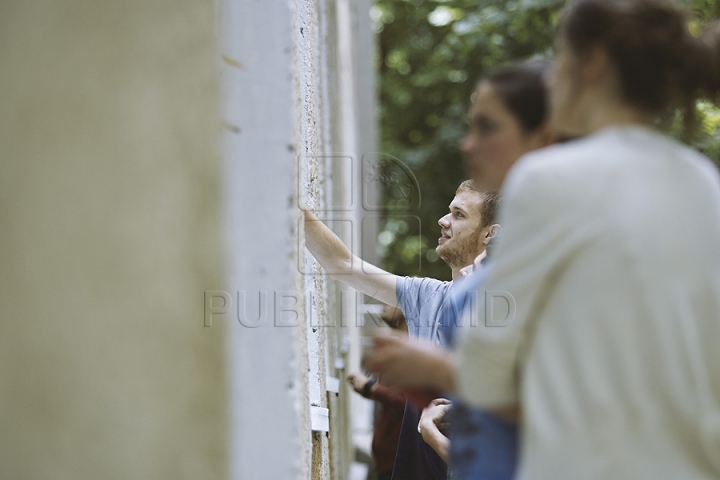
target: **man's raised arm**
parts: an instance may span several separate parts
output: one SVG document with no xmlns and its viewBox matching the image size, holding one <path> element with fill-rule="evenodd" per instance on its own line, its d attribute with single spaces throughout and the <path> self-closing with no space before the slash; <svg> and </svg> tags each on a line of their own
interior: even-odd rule
<svg viewBox="0 0 720 480">
<path fill-rule="evenodd" d="M 394 306 L 398 304 L 396 293 L 396 276 L 364 261 L 353 255 L 343 242 L 324 223 L 319 220 L 311 212 L 304 210 L 305 224 L 306 246 L 312 254 L 332 278 L 342 282 L 384 303 Z"/>
</svg>

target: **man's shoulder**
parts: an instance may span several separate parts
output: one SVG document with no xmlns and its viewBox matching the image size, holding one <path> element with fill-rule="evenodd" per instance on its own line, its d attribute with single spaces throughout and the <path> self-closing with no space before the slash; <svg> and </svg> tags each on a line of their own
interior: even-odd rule
<svg viewBox="0 0 720 480">
<path fill-rule="evenodd" d="M 435 298 L 444 298 L 453 282 L 444 281 L 428 277 L 398 277 L 397 287 L 398 293 L 398 298 L 405 304 L 411 303 L 420 306 L 434 301 Z"/>
<path fill-rule="evenodd" d="M 400 288 L 409 289 L 414 288 L 420 290 L 444 290 L 450 287 L 452 283 L 451 281 L 443 281 L 429 277 L 399 276 L 398 279 L 398 285 Z"/>
</svg>

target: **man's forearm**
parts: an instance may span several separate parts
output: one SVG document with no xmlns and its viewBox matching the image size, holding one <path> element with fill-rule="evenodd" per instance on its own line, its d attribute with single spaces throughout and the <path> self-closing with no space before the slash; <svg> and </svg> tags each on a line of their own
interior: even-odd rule
<svg viewBox="0 0 720 480">
<path fill-rule="evenodd" d="M 311 212 L 305 210 L 305 228 L 306 246 L 310 252 L 331 277 L 344 283 L 376 299 L 391 305 L 397 305 L 396 288 L 396 276 L 389 273 L 354 256 L 344 243 L 322 222 L 317 219 Z"/>
<path fill-rule="evenodd" d="M 349 275 L 352 271 L 353 263 L 359 261 L 350 251 L 337 235 L 328 228 L 323 222 L 319 220 L 309 211 L 305 211 L 305 232 L 306 246 L 315 258 L 326 271 L 331 275 Z"/>
<path fill-rule="evenodd" d="M 370 392 L 370 398 L 384 403 L 400 403 L 404 404 L 406 400 L 405 395 L 392 390 L 386 386 L 376 383 L 371 386 Z"/>
</svg>

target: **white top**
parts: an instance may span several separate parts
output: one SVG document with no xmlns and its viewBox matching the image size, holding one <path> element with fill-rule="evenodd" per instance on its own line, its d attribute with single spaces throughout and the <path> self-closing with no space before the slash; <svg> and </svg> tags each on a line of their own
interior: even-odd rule
<svg viewBox="0 0 720 480">
<path fill-rule="evenodd" d="M 528 154 L 513 169 L 503 190 L 506 196 L 500 220 L 504 230 L 484 287 L 498 298 L 508 291 L 514 300 L 514 318 L 506 327 L 492 327 L 493 319 L 461 332 L 456 360 L 459 394 L 475 406 L 490 407 L 520 401 L 524 412 L 521 462 L 518 478 L 530 480 L 614 480 L 701 479 L 720 478 L 720 179 L 714 166 L 705 157 L 647 128 L 613 126 L 586 139 Z M 484 298 L 480 296 L 479 312 L 487 311 Z"/>
</svg>

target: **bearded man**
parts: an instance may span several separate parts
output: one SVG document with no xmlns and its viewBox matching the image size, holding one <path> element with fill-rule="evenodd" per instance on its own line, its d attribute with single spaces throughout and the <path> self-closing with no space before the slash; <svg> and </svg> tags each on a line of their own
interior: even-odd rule
<svg viewBox="0 0 720 480">
<path fill-rule="evenodd" d="M 449 298 L 452 285 L 462 277 L 461 270 L 470 265 L 484 252 L 490 240 L 498 234 L 500 226 L 494 223 L 499 201 L 499 195 L 478 190 L 469 179 L 459 186 L 449 208 L 449 213 L 438 220 L 441 230 L 436 253 L 452 270 L 452 281 L 448 282 L 426 277 L 402 277 L 391 274 L 354 256 L 336 235 L 310 212 L 305 211 L 306 246 L 330 276 L 384 303 L 399 307 L 404 313 L 410 337 L 424 338 L 446 349 L 452 330 L 441 325 L 443 304 Z M 396 480 L 443 480 L 447 478 L 447 466 L 438 454 L 426 444 L 418 430 L 420 412 L 409 402 L 405 409 L 392 478 Z"/>
<path fill-rule="evenodd" d="M 461 269 L 472 264 L 476 257 L 483 253 L 491 239 L 496 236 L 500 229 L 499 225 L 494 224 L 499 198 L 497 194 L 480 191 L 469 180 L 463 182 L 458 188 L 455 196 L 449 206 L 449 213 L 439 219 L 438 223 L 441 228 L 436 254 L 451 268 L 453 281 L 449 282 L 425 277 L 400 277 L 385 271 L 354 256 L 338 237 L 309 211 L 305 211 L 306 246 L 331 277 L 388 305 L 397 306 L 402 309 L 406 319 L 410 336 L 431 340 L 441 346 L 445 346 L 446 342 L 438 328 L 442 304 L 454 282 L 461 277 Z"/>
</svg>

